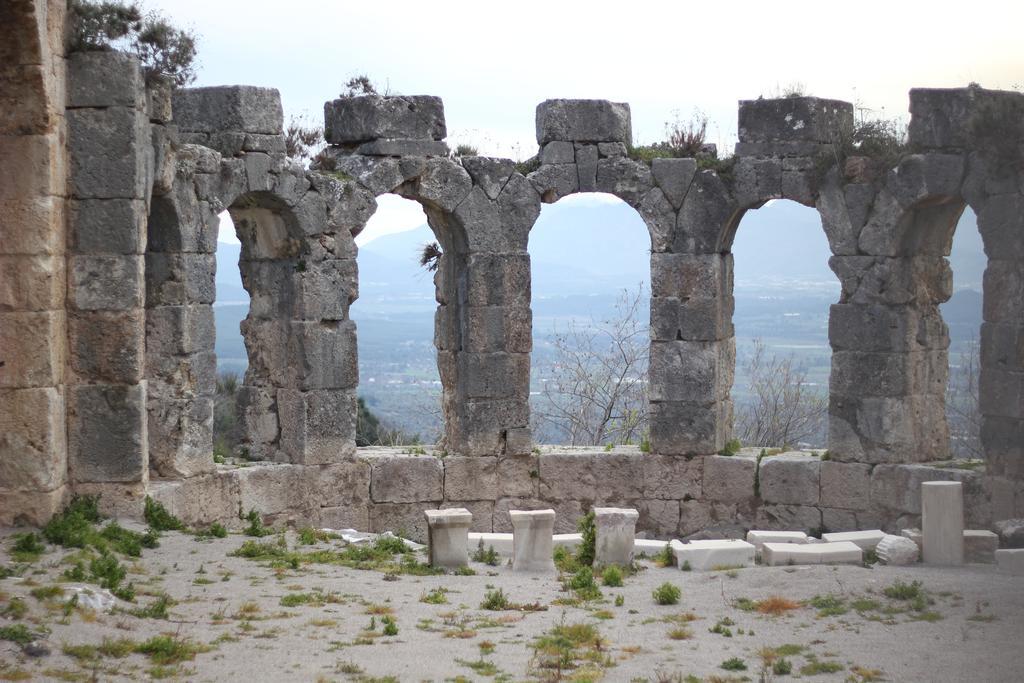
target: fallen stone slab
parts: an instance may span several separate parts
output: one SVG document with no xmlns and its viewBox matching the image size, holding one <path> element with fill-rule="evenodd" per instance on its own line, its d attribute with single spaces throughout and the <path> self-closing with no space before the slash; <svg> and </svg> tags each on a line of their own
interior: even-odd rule
<svg viewBox="0 0 1024 683">
<path fill-rule="evenodd" d="M 763 560 L 766 565 L 773 566 L 815 564 L 860 564 L 863 560 L 863 550 L 853 542 L 843 541 L 844 542 L 809 544 L 805 545 L 768 543 L 764 544 L 762 553 Z"/>
<path fill-rule="evenodd" d="M 466 508 L 450 508 L 439 510 L 424 510 L 428 528 L 428 556 L 431 567 L 458 568 L 468 565 L 468 532 L 472 522 L 472 515 Z"/>
<path fill-rule="evenodd" d="M 694 540 L 686 543 L 676 540 L 669 542 L 676 560 L 677 566 L 681 569 L 688 569 L 696 571 L 705 571 L 724 568 L 749 567 L 754 565 L 755 557 L 755 546 L 740 539 L 725 539 L 723 540 Z"/>
<path fill-rule="evenodd" d="M 1001 549 L 994 552 L 997 566 L 999 572 L 1019 576 L 1024 576 L 1024 549 Z"/>
<path fill-rule="evenodd" d="M 993 532 L 986 530 L 964 530 L 963 534 L 964 546 L 964 556 L 965 562 L 991 564 L 995 562 L 995 553 L 999 546 L 999 536 Z"/>
<path fill-rule="evenodd" d="M 757 553 L 761 551 L 763 544 L 768 542 L 775 543 L 786 543 L 805 544 L 809 542 L 807 533 L 800 531 L 781 531 L 759 530 L 751 530 L 747 532 L 746 541 L 754 545 Z"/>
<path fill-rule="evenodd" d="M 875 549 L 878 544 L 886 534 L 880 530 L 867 530 L 865 531 L 835 532 L 822 534 L 822 540 L 827 543 L 848 541 L 856 544 L 862 549 L 866 551 Z"/>
<path fill-rule="evenodd" d="M 522 572 L 555 572 L 555 566 L 553 560 L 553 531 L 556 514 L 553 509 L 527 511 L 510 509 L 509 514 L 513 530 L 513 550 L 512 557 L 513 571 Z"/>
<path fill-rule="evenodd" d="M 636 509 L 602 507 L 594 507 L 595 536 L 595 564 L 599 566 L 609 565 L 628 566 L 632 561 L 635 537 L 635 528 L 639 515 Z"/>
<path fill-rule="evenodd" d="M 875 548 L 876 553 L 879 559 L 883 564 L 897 566 L 909 565 L 917 562 L 920 554 L 919 544 L 907 537 L 886 534 L 879 542 Z"/>
</svg>

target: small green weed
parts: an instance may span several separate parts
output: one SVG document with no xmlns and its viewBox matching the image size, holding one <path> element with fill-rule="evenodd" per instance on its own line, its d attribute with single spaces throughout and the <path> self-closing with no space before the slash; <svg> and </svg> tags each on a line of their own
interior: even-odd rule
<svg viewBox="0 0 1024 683">
<path fill-rule="evenodd" d="M 655 602 L 660 605 L 673 605 L 679 602 L 681 595 L 681 590 L 672 583 L 666 582 L 656 588 L 652 594 Z"/>
</svg>

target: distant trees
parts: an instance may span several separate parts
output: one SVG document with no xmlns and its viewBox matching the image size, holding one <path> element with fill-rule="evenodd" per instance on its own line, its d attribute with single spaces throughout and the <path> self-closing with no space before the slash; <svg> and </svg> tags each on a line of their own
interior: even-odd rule
<svg viewBox="0 0 1024 683">
<path fill-rule="evenodd" d="M 736 407 L 735 435 L 744 445 L 767 447 L 787 447 L 811 440 L 822 434 L 828 405 L 827 397 L 823 392 L 808 384 L 806 369 L 796 363 L 793 357 L 768 356 L 763 341 L 756 339 L 753 346 L 753 352 L 743 368 L 743 374 L 748 378 L 751 398 Z"/>
<path fill-rule="evenodd" d="M 544 386 L 541 392 L 542 398 L 534 408 L 536 419 L 569 445 L 582 446 L 640 442 L 647 434 L 647 411 L 648 326 L 637 318 L 646 296 L 641 288 L 633 291 L 623 291 L 616 304 L 614 315 L 584 327 L 571 322 L 567 331 L 551 336 L 554 358 L 544 370 Z"/>
</svg>

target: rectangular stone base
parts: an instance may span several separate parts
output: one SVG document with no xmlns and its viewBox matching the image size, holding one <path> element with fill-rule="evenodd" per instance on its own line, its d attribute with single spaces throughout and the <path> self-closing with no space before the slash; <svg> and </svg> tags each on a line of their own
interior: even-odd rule
<svg viewBox="0 0 1024 683">
<path fill-rule="evenodd" d="M 1024 549 L 1000 549 L 995 552 L 995 559 L 999 572 L 1019 576 L 1024 576 Z"/>
<path fill-rule="evenodd" d="M 742 540 L 732 539 L 730 540 L 697 540 L 685 543 L 675 540 L 671 541 L 670 546 L 676 559 L 677 565 L 681 570 L 686 566 L 695 571 L 704 571 L 727 567 L 748 567 L 754 565 L 755 555 L 755 546 Z"/>
<path fill-rule="evenodd" d="M 853 542 L 845 541 L 833 543 L 822 543 L 805 545 L 764 543 L 762 552 L 765 564 L 772 566 L 819 564 L 860 564 L 863 560 L 863 550 Z"/>
<path fill-rule="evenodd" d="M 747 533 L 746 538 L 747 542 L 753 544 L 759 554 L 764 543 L 784 543 L 805 544 L 809 541 L 806 533 L 801 531 L 776 531 L 752 530 Z"/>
</svg>

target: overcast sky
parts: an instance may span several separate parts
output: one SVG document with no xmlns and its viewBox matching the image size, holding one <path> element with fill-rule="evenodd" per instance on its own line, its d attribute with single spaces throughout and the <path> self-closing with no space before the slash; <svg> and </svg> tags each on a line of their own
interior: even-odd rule
<svg viewBox="0 0 1024 683">
<path fill-rule="evenodd" d="M 494 2 L 350 2 L 339 0 L 143 0 L 200 35 L 197 85 L 248 84 L 279 88 L 287 117 L 299 116 L 321 123 L 323 102 L 337 96 L 348 77 L 363 73 L 397 93 L 439 95 L 444 99 L 450 144 L 470 143 L 484 153 L 525 159 L 535 153 L 534 111 L 538 102 L 552 97 L 601 98 L 631 103 L 635 143 L 662 140 L 665 122 L 678 113 L 686 120 L 697 107 L 710 118 L 708 137 L 727 154 L 735 142 L 737 100 L 773 95 L 797 82 L 810 94 L 848 100 L 888 117 L 905 117 L 910 86 L 957 87 L 973 81 L 990 88 L 1024 88 L 1024 49 L 1020 39 L 1024 2 L 987 0 L 968 2 L 667 2 L 568 2 L 559 0 Z"/>
</svg>

